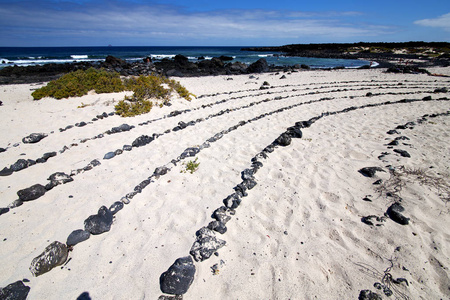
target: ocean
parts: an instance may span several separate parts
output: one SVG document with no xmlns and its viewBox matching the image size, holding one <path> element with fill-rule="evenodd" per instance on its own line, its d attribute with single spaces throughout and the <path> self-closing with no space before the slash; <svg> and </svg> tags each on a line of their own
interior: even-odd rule
<svg viewBox="0 0 450 300">
<path fill-rule="evenodd" d="M 233 61 L 237 61 L 248 64 L 252 63 L 261 58 L 265 58 L 269 64 L 280 66 L 288 65 L 303 64 L 310 66 L 312 68 L 330 68 L 343 66 L 347 68 L 356 68 L 365 65 L 369 65 L 371 62 L 360 60 L 334 59 L 295 57 L 285 57 L 276 52 L 263 52 L 241 51 L 241 47 L 134 47 L 121 47 L 109 46 L 107 47 L 0 47 L 0 68 L 14 65 L 23 66 L 38 65 L 50 63 L 68 63 L 76 61 L 96 61 L 103 60 L 110 55 L 132 62 L 141 60 L 147 57 L 151 57 L 153 61 L 165 58 L 172 58 L 178 54 L 184 55 L 192 61 L 196 61 L 200 59 L 210 59 L 213 57 L 228 56 L 233 57 Z"/>
</svg>

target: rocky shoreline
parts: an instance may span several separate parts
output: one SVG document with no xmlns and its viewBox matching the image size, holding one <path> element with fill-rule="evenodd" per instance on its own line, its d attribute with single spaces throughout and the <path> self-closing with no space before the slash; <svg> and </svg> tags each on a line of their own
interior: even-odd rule
<svg viewBox="0 0 450 300">
<path fill-rule="evenodd" d="M 249 65 L 239 62 L 228 62 L 233 58 L 225 57 L 215 57 L 210 60 L 201 60 L 197 62 L 192 62 L 186 57 L 182 55 L 177 55 L 172 59 L 164 59 L 160 61 L 152 62 L 150 58 L 135 62 L 129 62 L 109 55 L 104 61 L 90 62 L 77 62 L 61 64 L 47 64 L 36 66 L 9 66 L 0 70 L 0 84 L 15 84 L 44 82 L 54 80 L 67 73 L 78 70 L 86 70 L 92 67 L 98 69 L 102 68 L 112 72 L 116 72 L 123 76 L 134 76 L 155 74 L 159 74 L 168 77 L 190 77 L 228 75 L 237 75 L 257 73 L 302 70 L 309 70 L 310 66 L 304 65 L 282 66 L 269 65 L 263 57 L 254 63 Z M 337 67 L 333 69 L 340 69 L 344 67 Z M 368 68 L 368 65 L 360 68 Z"/>
<path fill-rule="evenodd" d="M 239 62 L 229 63 L 232 58 L 223 56 L 221 57 L 215 57 L 210 60 L 201 60 L 197 62 L 192 62 L 186 57 L 182 55 L 177 55 L 172 59 L 165 59 L 153 62 L 148 58 L 141 61 L 131 63 L 121 59 L 109 55 L 104 61 L 92 62 L 79 62 L 60 64 L 48 64 L 37 66 L 9 66 L 0 70 L 0 84 L 10 84 L 33 83 L 50 81 L 58 78 L 64 74 L 78 70 L 86 70 L 92 67 L 98 69 L 102 68 L 112 72 L 116 72 L 123 76 L 133 76 L 157 74 L 169 77 L 190 77 L 228 75 L 238 75 L 270 72 L 293 71 L 302 69 L 309 70 L 310 66 L 304 65 L 282 66 L 269 65 L 263 57 L 256 62 L 249 65 Z M 341 69 L 344 67 L 336 67 L 335 69 Z M 369 68 L 368 65 L 360 68 Z"/>
<path fill-rule="evenodd" d="M 224 56 L 215 57 L 210 60 L 200 60 L 196 62 L 192 62 L 186 57 L 182 55 L 177 55 L 172 59 L 165 59 L 153 62 L 149 56 L 141 61 L 129 62 L 109 55 L 104 61 L 88 62 L 77 62 L 61 64 L 47 64 L 36 66 L 9 66 L 0 70 L 0 84 L 14 84 L 43 82 L 53 80 L 66 73 L 81 69 L 85 70 L 91 67 L 99 69 L 100 68 L 116 72 L 124 76 L 134 76 L 154 74 L 160 74 L 165 76 L 186 77 L 218 75 L 237 75 L 268 72 L 307 70 L 311 68 L 306 65 L 279 66 L 271 65 L 263 58 L 254 63 L 249 65 L 239 62 L 230 62 L 233 58 Z M 449 43 L 418 43 L 369 43 L 347 44 L 324 44 L 290 45 L 275 47 L 265 47 L 243 48 L 242 51 L 270 51 L 277 52 L 284 56 L 308 57 L 342 59 L 358 59 L 378 62 L 376 67 L 389 68 L 403 62 L 411 67 L 421 68 L 437 66 L 450 66 L 450 57 L 446 49 L 450 48 Z M 370 68 L 368 65 L 360 68 Z"/>
</svg>

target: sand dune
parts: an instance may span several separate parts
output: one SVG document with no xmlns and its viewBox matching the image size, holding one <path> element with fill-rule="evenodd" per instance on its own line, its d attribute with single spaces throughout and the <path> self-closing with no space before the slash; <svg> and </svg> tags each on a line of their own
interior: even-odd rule
<svg viewBox="0 0 450 300">
<path fill-rule="evenodd" d="M 450 80 L 446 77 L 388 74 L 378 70 L 311 71 L 286 74 L 264 74 L 253 76 L 225 76 L 177 79 L 199 98 L 189 102 L 174 97 L 171 107 L 155 108 L 149 114 L 131 118 L 114 116 L 92 121 L 99 114 L 112 112 L 114 103 L 123 98 L 123 94 L 91 94 L 80 98 L 31 100 L 31 91 L 41 85 L 9 85 L 0 87 L 1 140 L 0 169 L 10 166 L 20 159 L 37 159 L 54 150 L 57 155 L 37 164 L 0 178 L 0 207 L 7 207 L 18 198 L 17 192 L 38 183 L 45 185 L 49 176 L 56 172 L 72 173 L 74 181 L 55 187 L 36 200 L 27 202 L 1 215 L 0 287 L 22 279 L 31 288 L 27 299 L 74 299 L 86 292 L 93 299 L 157 299 L 161 294 L 159 278 L 178 258 L 188 256 L 198 230 L 212 222 L 211 215 L 241 181 L 241 171 L 251 167 L 254 156 L 263 165 L 253 177 L 257 185 L 248 192 L 227 225 L 227 233 L 216 235 L 227 244 L 208 260 L 196 263 L 195 279 L 183 299 L 357 299 L 361 290 L 369 290 L 389 299 L 374 283 L 387 284 L 398 299 L 444 299 L 449 297 L 450 236 L 447 229 L 450 224 L 448 205 L 450 164 L 449 128 L 450 94 L 446 92 L 435 93 L 435 89 L 450 88 Z M 109 207 L 116 201 L 126 201 L 128 195 L 129 203 L 115 215 L 111 230 L 75 245 L 66 264 L 38 277 L 33 277 L 29 269 L 32 260 L 54 241 L 64 242 L 72 231 L 84 228 L 83 222 L 103 205 Z M 288 146 L 276 146 L 271 153 L 266 147 L 297 122 L 314 120 L 310 127 L 301 128 L 303 138 L 293 138 Z M 402 225 L 383 215 L 399 196 L 410 224 Z M 147 145 L 134 148 L 110 159 L 103 159 L 105 154 L 132 144 L 140 135 L 160 135 Z M 47 133 L 47 137 L 34 144 L 24 144 L 21 139 L 32 133 Z M 373 178 L 364 177 L 358 170 L 365 167 L 381 167 Z M 131 130 L 108 135 L 103 133 L 125 123 L 135 127 Z M 187 162 L 196 158 L 200 165 L 193 174 L 183 172 Z M 201 150 L 195 156 L 178 159 L 190 146 Z M 164 176 L 151 177 L 155 169 L 164 166 L 171 168 Z M 135 187 L 150 177 L 152 182 L 131 197 Z M 95 159 L 102 164 L 83 172 L 72 171 L 86 167 Z M 402 135 L 408 138 L 393 146 L 386 145 Z M 439 68 L 431 73 L 450 74 L 450 68 Z M 427 176 L 423 182 L 412 170 L 419 170 Z M 407 150 L 411 157 L 402 156 L 393 149 Z M 174 131 L 175 126 L 195 121 L 185 128 Z M 60 130 L 84 121 L 86 126 Z M 361 222 L 366 216 L 373 216 L 371 225 Z M 394 279 L 403 278 L 408 282 L 391 283 L 389 275 Z M 260 89 L 266 80 L 268 89 Z M 386 134 L 395 128 L 398 133 Z M 210 268 L 216 264 L 218 272 Z"/>
</svg>

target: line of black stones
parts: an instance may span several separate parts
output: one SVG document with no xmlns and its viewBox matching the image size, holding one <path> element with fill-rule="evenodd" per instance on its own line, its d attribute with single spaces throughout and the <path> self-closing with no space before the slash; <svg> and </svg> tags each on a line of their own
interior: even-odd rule
<svg viewBox="0 0 450 300">
<path fill-rule="evenodd" d="M 153 134 L 152 136 L 142 135 L 132 142 L 132 145 L 124 145 L 122 149 L 118 149 L 113 152 L 109 152 L 105 154 L 104 159 L 110 159 L 121 154 L 125 151 L 130 151 L 135 148 L 147 145 L 157 138 L 172 131 L 178 131 L 215 117 L 238 110 L 248 108 L 263 103 L 275 100 L 281 100 L 289 98 L 310 95 L 311 93 L 306 94 L 294 95 L 282 97 L 281 96 L 270 99 L 269 98 L 262 100 L 253 102 L 249 104 L 235 108 L 223 110 L 215 114 L 211 114 L 205 118 L 194 120 L 187 123 L 183 122 L 179 122 L 177 126 L 172 129 L 167 130 L 161 134 Z M 19 199 L 10 204 L 7 208 L 0 208 L 0 215 L 6 213 L 11 209 L 22 205 L 24 201 L 36 200 L 57 185 L 67 183 L 73 181 L 72 176 L 91 169 L 89 165 L 82 169 L 72 171 L 70 175 L 60 172 L 50 175 L 48 179 L 50 182 L 44 186 L 40 184 L 36 184 L 30 187 L 17 192 Z M 127 194 L 123 200 L 125 202 L 131 199 L 144 188 L 148 185 L 151 179 L 147 179 L 135 187 L 134 191 Z M 337 99 L 338 98 L 329 97 L 300 103 L 282 108 L 271 113 L 278 112 L 298 106 Z M 111 130 L 107 131 L 107 134 L 111 134 L 129 131 L 135 127 L 123 123 L 120 127 L 115 127 Z M 230 131 L 225 130 L 208 139 L 208 143 L 214 141 Z M 209 146 L 204 144 L 198 148 L 202 149 Z M 365 95 L 368 97 L 374 96 L 371 92 Z M 23 164 L 27 167 L 27 161 L 23 160 Z M 15 164 L 22 164 L 21 159 Z M 146 125 L 149 121 L 138 125 Z M 175 164 L 180 160 L 171 161 Z M 104 136 L 102 134 L 96 137 L 99 138 Z M 341 98 L 348 98 L 348 96 L 340 97 Z M 99 164 L 98 160 L 93 161 L 95 162 Z M 402 94 L 410 94 L 408 93 L 399 93 Z M 86 138 L 84 141 L 90 140 Z M 311 94 L 318 94 L 318 92 Z M 269 113 L 264 116 L 272 114 Z M 57 154 L 53 153 L 53 156 Z M 164 118 L 159 118 L 159 120 Z"/>
<path fill-rule="evenodd" d="M 84 127 L 96 121 L 102 120 L 111 116 L 115 116 L 114 112 L 107 113 L 103 112 L 92 119 L 92 122 L 86 122 L 82 121 L 59 129 L 60 133 L 76 127 Z M 254 89 L 235 91 L 205 95 L 198 96 L 199 100 L 200 98 L 216 96 L 224 94 L 229 94 L 253 91 L 257 91 L 263 89 L 288 87 L 295 86 L 318 85 L 319 83 L 311 83 L 309 84 L 287 85 L 267 87 L 269 86 L 262 86 L 258 89 Z M 36 143 L 49 135 L 45 133 L 33 133 L 28 136 L 23 138 L 22 142 L 26 144 L 29 143 Z M 210 107 L 214 105 L 224 103 L 231 100 L 244 98 L 249 96 L 244 96 L 242 97 L 233 97 L 224 101 L 219 101 L 209 105 L 204 105 L 199 108 L 193 109 L 192 110 L 196 110 L 202 108 Z M 182 113 L 184 113 L 192 111 L 188 109 L 183 111 L 175 111 L 167 116 L 168 117 L 175 116 Z M 363 83 L 360 81 L 343 81 L 342 83 L 349 84 L 346 86 L 351 87 L 353 83 Z M 330 88 L 335 87 L 347 87 L 340 85 L 335 85 L 333 86 L 322 86 L 316 89 Z M 366 86 L 379 86 L 381 89 L 386 88 L 378 84 L 368 84 L 364 82 Z M 6 176 L 8 171 L 4 170 L 0 172 L 0 176 Z M 424 85 L 430 81 L 415 81 L 415 84 L 421 83 Z M 0 153 L 7 151 L 8 147 L 4 148 L 0 147 Z M 321 85 L 334 84 L 338 82 L 333 82 L 329 83 L 320 83 Z M 59 153 L 62 153 L 69 148 L 65 146 Z M 150 123 L 164 118 L 166 117 L 156 119 L 149 121 Z M 19 146 L 19 143 L 14 143 L 13 147 Z M 387 84 L 384 86 L 396 86 L 393 84 Z M 29 165 L 33 165 L 32 161 L 29 159 Z M 377 81 L 379 83 L 390 81 Z M 403 83 L 398 83 L 397 85 L 403 85 Z M 420 88 L 419 86 L 409 88 Z M 435 87 L 438 91 L 441 88 Z M 277 93 L 286 92 L 287 91 L 281 91 Z M 97 138 L 103 134 L 98 136 L 91 139 Z M 255 96 L 263 95 L 261 93 Z M 90 139 L 80 141 L 84 142 Z M 296 89 L 292 89 L 292 91 L 296 91 Z M 274 94 L 269 92 L 266 94 Z M 309 88 L 304 89 L 309 91 Z M 5 175 L 1 172 L 6 172 Z M 74 144 L 70 146 L 77 146 Z"/>
<path fill-rule="evenodd" d="M 197 231 L 195 241 L 190 251 L 191 255 L 177 259 L 173 265 L 160 276 L 160 286 L 163 293 L 175 295 L 181 295 L 187 292 L 194 278 L 195 268 L 192 257 L 197 261 L 204 261 L 227 243 L 223 240 L 217 239 L 214 231 L 222 234 L 226 232 L 226 224 L 234 214 L 236 208 L 240 205 L 242 198 L 248 195 L 247 191 L 252 189 L 257 183 L 253 176 L 263 165 L 261 160 L 268 158 L 268 154 L 280 146 L 284 147 L 290 145 L 292 138 L 302 138 L 302 133 L 301 129 L 310 127 L 316 121 L 324 117 L 349 112 L 354 110 L 393 104 L 411 103 L 421 101 L 432 101 L 431 95 L 422 99 L 405 99 L 397 101 L 389 101 L 381 103 L 363 105 L 358 107 L 354 106 L 338 111 L 323 113 L 306 121 L 297 122 L 262 151 L 252 158 L 251 167 L 241 172 L 242 182 L 232 189 L 236 191 L 223 200 L 224 205 L 215 210 L 212 216 L 215 220 L 206 226 Z M 168 165 L 176 163 L 186 158 L 196 156 L 202 149 L 210 147 L 210 143 L 215 142 L 226 134 L 250 122 L 302 105 L 322 100 L 315 100 L 286 107 L 258 116 L 247 121 L 241 121 L 236 125 L 215 135 L 206 141 L 199 147 L 188 148 L 176 159 L 172 160 L 170 164 L 156 168 L 152 175 L 135 187 L 134 191 L 128 194 L 119 201 L 113 203 L 109 209 L 104 206 L 100 207 L 97 214 L 89 216 L 84 222 L 85 230 L 75 230 L 68 236 L 66 244 L 56 241 L 45 248 L 44 252 L 33 260 L 30 267 L 30 272 L 35 276 L 41 275 L 66 262 L 69 250 L 78 243 L 87 240 L 91 234 L 96 235 L 109 231 L 113 221 L 113 216 L 138 193 L 156 179 L 168 173 L 171 169 Z M 14 293 L 20 290 L 25 291 L 27 295 L 30 288 L 24 285 L 22 281 L 17 281 L 1 290 L 1 292 L 10 291 Z M 89 170 L 98 165 L 99 161 L 95 160 L 85 168 Z M 448 98 L 440 98 L 439 101 L 448 101 Z M 83 168 L 80 172 L 87 171 Z"/>
<path fill-rule="evenodd" d="M 36 184 L 30 187 L 17 192 L 19 199 L 14 201 L 6 208 L 0 208 L 0 215 L 6 213 L 11 209 L 22 205 L 23 202 L 35 200 L 42 196 L 48 191 L 60 184 L 64 184 L 73 181 L 73 176 L 83 172 L 91 170 L 94 167 L 100 165 L 99 160 L 94 160 L 83 169 L 73 170 L 70 175 L 60 172 L 50 175 L 48 179 L 50 182 L 44 186 L 40 184 Z M 276 113 L 302 105 L 305 105 L 333 99 L 335 98 L 320 98 L 322 99 L 304 102 L 289 106 L 267 113 L 261 115 L 248 121 L 242 121 L 226 130 L 218 133 L 209 139 L 199 147 L 186 149 L 178 158 L 171 161 L 174 165 L 182 159 L 190 156 L 194 156 L 201 150 L 209 147 L 210 143 L 220 139 L 223 135 L 228 133 L 247 123 L 270 115 Z M 254 106 L 254 102 L 249 104 L 235 109 L 229 109 L 210 115 L 204 119 L 200 119 L 186 123 L 182 122 L 172 130 L 177 131 L 204 121 L 217 116 L 237 110 Z M 144 135 L 139 137 L 130 145 L 124 145 L 123 149 L 126 151 L 131 151 L 133 147 L 140 147 L 148 144 L 162 135 L 170 132 L 170 129 L 161 134 L 153 134 L 152 136 Z M 122 198 L 122 202 L 127 203 L 138 193 L 139 193 L 152 181 L 152 177 L 149 177 L 134 188 L 134 190 Z M 108 152 L 103 159 L 109 159 L 124 152 L 120 149 L 113 152 Z M 156 170 L 154 175 L 159 176 L 165 174 L 167 167 L 163 167 Z M 269 98 L 258 102 L 259 103 L 270 101 Z M 276 97 L 275 100 L 281 100 L 280 97 Z M 431 100 L 431 96 L 425 98 Z"/>
<path fill-rule="evenodd" d="M 302 128 L 308 128 L 315 122 L 323 117 L 349 112 L 354 110 L 393 104 L 410 103 L 420 101 L 432 101 L 431 96 L 420 99 L 405 99 L 393 102 L 389 101 L 382 103 L 364 105 L 357 107 L 350 107 L 339 111 L 323 113 L 307 121 L 296 122 L 294 126 L 289 128 L 270 144 L 261 152 L 251 159 L 251 167 L 244 170 L 241 173 L 242 182 L 233 188 L 235 192 L 231 194 L 223 200 L 224 205 L 215 210 L 212 215 L 213 220 L 205 227 L 203 227 L 196 232 L 196 239 L 190 250 L 190 256 L 182 257 L 176 260 L 173 265 L 169 267 L 167 271 L 163 273 L 160 278 L 160 287 L 162 292 L 166 294 L 177 295 L 181 295 L 187 292 L 193 281 L 196 269 L 192 259 L 192 256 L 196 262 L 200 262 L 209 258 L 227 243 L 223 240 L 217 239 L 214 231 L 223 234 L 227 231 L 226 224 L 232 217 L 235 213 L 235 209 L 240 205 L 242 198 L 248 195 L 247 191 L 251 189 L 258 184 L 253 176 L 263 165 L 262 160 L 268 158 L 268 154 L 273 152 L 279 146 L 284 147 L 290 145 L 292 138 L 302 138 Z M 159 299 L 170 299 L 172 298 L 162 295 Z M 441 98 L 437 100 L 448 101 L 449 99 L 445 98 Z"/>
<path fill-rule="evenodd" d="M 350 84 L 363 84 L 367 86 L 380 86 L 379 83 L 386 83 L 387 86 L 400 86 L 405 83 L 400 82 L 396 84 L 392 84 L 390 80 L 374 80 L 370 81 L 374 84 L 370 84 L 366 81 L 360 81 L 354 80 L 356 81 L 344 81 L 336 82 L 338 81 L 330 82 L 324 82 L 308 83 L 292 85 L 285 85 L 273 86 L 273 88 L 277 88 L 297 86 L 299 87 L 302 86 L 323 85 L 331 85 L 325 88 L 333 87 L 341 87 L 343 83 L 348 85 L 346 86 L 353 86 Z M 233 91 L 218 93 L 210 94 L 205 94 L 197 98 L 210 97 L 222 95 L 230 95 L 236 93 L 248 92 L 261 90 L 261 88 L 254 89 L 250 89 Z M 435 84 L 438 80 L 431 81 L 427 81 L 412 81 L 411 83 L 417 84 L 428 85 L 431 83 Z M 403 82 L 408 83 L 411 81 L 406 80 Z M 322 86 L 319 88 L 324 88 L 326 87 Z M 304 88 L 307 90 L 308 88 Z M 376 82 L 377 84 L 373 83 Z"/>
<path fill-rule="evenodd" d="M 69 175 L 62 172 L 58 172 L 50 175 L 48 179 L 50 182 L 45 185 L 39 184 L 35 184 L 30 187 L 16 192 L 20 199 L 13 201 L 7 208 L 0 208 L 0 215 L 8 212 L 12 209 L 22 205 L 25 202 L 35 200 L 41 197 L 48 191 L 60 184 L 64 184 L 73 181 L 73 176 L 83 172 L 88 171 L 101 163 L 96 159 L 84 168 L 72 171 Z M 175 132 L 181 130 L 212 118 L 217 117 L 230 112 L 251 107 L 257 104 L 270 101 L 270 98 L 257 102 L 254 102 L 247 105 L 232 109 L 223 110 L 215 114 L 211 114 L 205 118 L 201 118 L 187 123 L 179 122 L 177 126 L 160 134 L 155 133 L 151 136 L 143 135 L 134 140 L 131 145 L 124 145 L 123 150 L 119 149 L 113 152 L 109 152 L 105 154 L 104 159 L 111 159 L 117 155 L 121 154 L 125 151 L 130 151 L 134 148 L 146 146 L 156 139 L 173 131 Z M 214 142 L 233 130 L 250 122 L 293 107 L 324 101 L 332 100 L 336 98 L 320 98 L 322 99 L 300 103 L 279 109 L 262 115 L 248 121 L 242 121 L 226 130 L 221 131 L 210 138 L 198 148 L 190 148 L 186 150 L 176 159 L 170 162 L 175 165 L 182 159 L 190 156 L 194 156 L 202 149 L 209 147 L 209 143 Z M 151 177 L 142 182 L 134 188 L 133 192 L 128 193 L 121 201 L 127 204 L 137 193 L 139 193 L 152 181 Z M 155 176 L 159 176 L 165 174 L 167 168 L 162 168 L 155 170 Z M 277 97 L 272 100 L 282 100 Z"/>
<path fill-rule="evenodd" d="M 27 159 L 19 159 L 9 167 L 4 167 L 0 172 L 0 176 L 8 176 L 15 172 L 17 172 L 39 163 L 45 163 L 48 159 L 57 155 L 57 152 L 53 151 L 53 152 L 44 153 L 43 156 L 35 160 Z M 174 111 L 163 117 L 154 119 L 138 124 L 140 126 L 148 125 L 156 121 L 159 121 L 168 117 L 174 117 L 178 115 L 224 103 L 233 100 L 245 98 L 249 96 L 243 96 L 239 97 L 233 97 L 202 106 L 197 108 L 180 111 Z M 289 98 L 310 95 L 315 95 L 323 93 L 352 91 L 367 90 L 371 88 L 348 89 L 344 88 L 330 91 L 317 92 L 312 92 L 282 97 L 283 96 L 252 102 L 249 106 L 256 105 L 274 100 L 281 100 Z M 80 143 L 84 143 L 88 141 L 102 138 L 106 135 L 130 131 L 136 127 L 127 124 L 123 124 L 91 138 L 80 139 Z M 22 139 L 24 143 L 36 143 L 47 136 L 47 134 L 41 133 L 34 133 Z M 367 97 L 385 95 L 404 95 L 420 93 L 431 93 L 431 91 L 420 91 L 416 92 L 407 92 L 395 93 L 391 92 L 387 93 L 372 93 L 370 92 L 366 94 Z M 131 145 L 124 145 L 123 149 L 118 149 L 113 152 L 108 152 L 104 158 L 109 159 L 126 151 L 131 151 Z M 176 131 L 185 128 L 184 122 L 180 122 L 179 126 L 175 127 L 172 131 Z M 70 149 L 69 147 L 65 146 L 58 152 L 61 154 Z M 187 123 L 187 126 L 195 125 L 200 119 L 196 121 L 191 121 Z M 273 92 L 267 92 L 252 96 L 268 95 L 273 94 Z M 213 116 L 219 116 L 229 110 L 224 110 Z M 239 108 L 231 109 L 231 111 L 249 107 L 248 105 Z M 81 127 L 86 125 L 86 122 L 80 122 L 84 125 L 78 125 L 78 122 L 75 126 Z M 70 145 L 70 148 L 78 146 L 78 143 L 74 143 Z M 435 88 L 434 93 L 441 92 L 439 88 Z M 109 114 L 103 113 L 102 118 L 106 118 Z M 275 92 L 277 93 L 288 92 L 286 91 Z M 411 88 L 421 88 L 419 87 L 408 87 Z M 71 124 L 68 128 L 73 128 Z M 292 91 L 296 91 L 294 88 Z M 115 113 L 109 113 L 112 115 Z"/>
<path fill-rule="evenodd" d="M 383 216 L 370 215 L 361 217 L 361 221 L 367 225 L 372 226 L 382 226 L 388 217 L 395 222 L 402 225 L 408 225 L 410 220 L 411 219 L 404 215 L 405 209 L 401 204 L 404 199 L 395 193 L 387 192 L 385 196 L 392 199 L 393 203 L 387 209 L 387 210 Z M 426 114 L 414 121 L 408 122 L 402 125 L 399 125 L 394 129 L 385 132 L 389 135 L 399 135 L 386 145 L 388 149 L 393 149 L 392 151 L 403 157 L 409 158 L 412 156 L 405 150 L 399 149 L 393 147 L 399 145 L 399 141 L 409 140 L 409 138 L 401 134 L 398 130 L 413 129 L 417 125 L 423 124 L 430 118 L 434 118 L 444 116 L 450 116 L 450 111 L 434 114 Z M 373 178 L 377 172 L 386 172 L 382 167 L 366 167 L 357 171 L 367 178 Z M 389 297 L 393 295 L 393 290 L 387 285 L 376 281 L 373 286 L 378 290 L 382 290 L 385 295 Z M 377 297 L 382 298 L 377 294 L 367 289 L 360 292 L 360 299 L 377 299 Z M 392 279 L 395 284 L 400 284 L 404 281 L 409 286 L 407 279 L 403 278 Z M 388 162 L 383 158 L 391 153 L 387 152 L 382 152 L 378 159 L 384 162 Z M 385 167 L 391 172 L 396 169 L 391 164 Z M 382 183 L 382 178 L 373 182 L 373 185 L 378 185 Z M 367 195 L 363 200 L 369 202 L 373 202 Z M 361 295 L 371 295 L 371 298 L 363 297 Z"/>
</svg>

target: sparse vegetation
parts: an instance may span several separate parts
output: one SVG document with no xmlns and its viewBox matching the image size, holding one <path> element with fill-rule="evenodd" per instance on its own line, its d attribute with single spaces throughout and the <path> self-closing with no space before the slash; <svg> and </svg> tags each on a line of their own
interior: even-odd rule
<svg viewBox="0 0 450 300">
<path fill-rule="evenodd" d="M 418 183 L 421 185 L 425 185 L 435 189 L 441 199 L 446 203 L 450 201 L 450 183 L 443 178 L 448 178 L 448 176 L 439 177 L 429 174 L 426 169 L 416 168 L 410 168 L 402 166 L 398 168 L 390 170 L 390 178 L 377 187 L 376 190 L 381 195 L 388 193 L 397 201 L 402 198 L 398 195 L 404 187 L 409 183 Z"/>
<path fill-rule="evenodd" d="M 156 103 L 160 108 L 170 100 L 170 96 L 175 92 L 180 96 L 189 101 L 195 96 L 178 82 L 161 76 L 153 75 L 127 78 L 122 81 L 118 73 L 109 72 L 92 68 L 85 71 L 81 70 L 69 73 L 56 80 L 50 82 L 45 86 L 34 91 L 32 95 L 36 101 L 45 97 L 51 97 L 59 99 L 86 95 L 89 91 L 93 90 L 97 93 L 105 93 L 127 91 L 133 91 L 132 96 L 127 96 L 115 106 L 116 113 L 123 117 L 131 117 L 149 112 Z M 152 99 L 163 102 L 152 103 Z M 86 107 L 83 103 L 79 108 Z"/>
<path fill-rule="evenodd" d="M 124 84 L 127 90 L 133 91 L 133 95 L 129 97 L 126 97 L 115 106 L 116 110 L 116 113 L 124 117 L 130 117 L 146 113 L 150 111 L 154 104 L 148 99 L 153 99 L 163 101 L 160 103 L 156 103 L 160 107 L 161 107 L 170 100 L 170 97 L 174 91 L 181 97 L 185 98 L 187 100 L 191 102 L 193 94 L 189 93 L 187 89 L 178 82 L 164 77 L 154 75 L 146 76 L 142 76 L 137 77 L 133 77 L 124 80 Z"/>
<path fill-rule="evenodd" d="M 388 297 L 394 295 L 396 300 L 397 299 L 407 300 L 411 299 L 404 293 L 400 290 L 403 285 L 403 288 L 410 286 L 408 280 L 404 278 L 394 278 L 391 272 L 394 267 L 394 259 L 392 258 L 387 260 L 391 265 L 382 272 L 378 271 L 377 269 L 370 265 L 363 263 L 356 263 L 356 265 L 360 267 L 360 271 L 364 273 L 377 280 L 379 282 L 375 282 L 373 286 L 377 289 L 381 291 Z"/>
<path fill-rule="evenodd" d="M 183 163 L 183 167 L 184 165 L 185 169 L 181 170 L 181 173 L 185 173 L 190 172 L 188 173 L 193 174 L 198 168 L 200 164 L 201 163 L 197 162 L 198 158 L 194 158 L 196 159 L 193 162 L 192 160 L 186 163 Z"/>
</svg>

